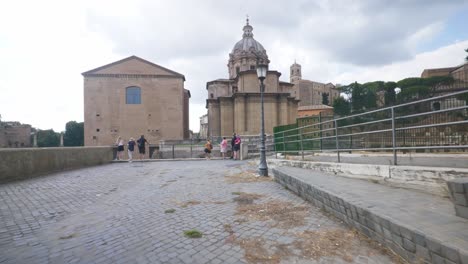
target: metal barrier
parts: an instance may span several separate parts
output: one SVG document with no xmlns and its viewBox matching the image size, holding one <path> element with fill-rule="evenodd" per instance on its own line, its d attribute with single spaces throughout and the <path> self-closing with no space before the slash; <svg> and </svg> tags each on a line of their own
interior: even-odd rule
<svg viewBox="0 0 468 264">
<path fill-rule="evenodd" d="M 304 154 L 318 152 L 336 152 L 338 161 L 340 163 L 340 152 L 365 151 L 393 151 L 393 164 L 397 166 L 397 152 L 413 150 L 417 152 L 438 149 L 448 150 L 453 149 L 468 149 L 468 89 L 463 91 L 444 95 L 347 116 L 274 133 L 275 141 L 271 144 L 277 157 L 278 153 L 301 155 L 304 160 Z"/>
</svg>

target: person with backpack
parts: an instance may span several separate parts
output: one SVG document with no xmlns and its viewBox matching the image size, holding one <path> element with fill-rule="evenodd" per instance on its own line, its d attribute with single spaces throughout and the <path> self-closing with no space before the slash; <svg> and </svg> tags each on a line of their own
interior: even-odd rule
<svg viewBox="0 0 468 264">
<path fill-rule="evenodd" d="M 234 157 L 234 148 L 236 137 L 236 133 L 233 133 L 233 136 L 231 140 L 231 153 L 232 151 L 230 159 L 233 159 Z"/>
<path fill-rule="evenodd" d="M 137 140 L 138 148 L 140 156 L 140 160 L 144 158 L 145 156 L 145 145 L 146 143 L 150 144 L 149 143 L 144 137 L 144 135 L 140 135 L 142 136 Z"/>
<path fill-rule="evenodd" d="M 237 160 L 235 159 L 239 160 L 240 158 L 240 154 L 239 154 L 241 142 L 241 139 L 238 135 L 235 140 L 233 149 L 234 155 L 234 159 Z"/>
<path fill-rule="evenodd" d="M 213 147 L 209 139 L 207 139 L 207 141 L 204 146 L 205 146 L 205 149 L 204 150 L 206 159 L 209 160 L 211 157 L 211 152 Z"/>
</svg>

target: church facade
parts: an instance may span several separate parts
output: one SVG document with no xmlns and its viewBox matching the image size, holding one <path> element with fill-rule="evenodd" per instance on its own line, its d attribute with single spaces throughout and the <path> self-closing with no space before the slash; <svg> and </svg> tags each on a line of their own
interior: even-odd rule
<svg viewBox="0 0 468 264">
<path fill-rule="evenodd" d="M 82 73 L 84 80 L 84 146 L 94 146 L 113 145 L 119 135 L 127 142 L 130 137 L 136 138 L 143 134 L 151 144 L 157 144 L 161 140 L 177 140 L 189 138 L 189 105 L 190 91 L 184 88 L 185 77 L 181 74 L 140 58 L 132 56 L 119 61 Z"/>
<path fill-rule="evenodd" d="M 259 135 L 261 127 L 261 109 L 260 84 L 256 71 L 256 64 L 270 64 L 266 51 L 262 45 L 253 38 L 252 27 L 247 19 L 247 23 L 243 29 L 243 38 L 236 43 L 228 58 L 228 78 L 212 80 L 205 85 L 209 96 L 205 103 L 208 111 L 208 137 L 214 137 L 231 136 L 233 132 L 243 135 Z M 269 70 L 264 81 L 265 87 L 264 99 L 265 119 L 265 131 L 268 135 L 273 133 L 273 127 L 294 123 L 296 118 L 299 100 L 292 95 L 293 87 L 292 83 L 279 81 L 281 73 L 274 70 Z"/>
</svg>

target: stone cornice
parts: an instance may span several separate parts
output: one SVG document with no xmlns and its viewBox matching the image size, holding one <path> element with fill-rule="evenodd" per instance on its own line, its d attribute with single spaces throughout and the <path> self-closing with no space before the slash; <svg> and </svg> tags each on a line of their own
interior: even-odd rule
<svg viewBox="0 0 468 264">
<path fill-rule="evenodd" d="M 92 77 L 97 78 L 167 78 L 180 79 L 184 80 L 186 79 L 182 76 L 168 75 L 159 75 L 139 74 L 94 74 L 90 73 L 92 74 L 84 74 L 82 75 L 86 78 Z"/>
</svg>

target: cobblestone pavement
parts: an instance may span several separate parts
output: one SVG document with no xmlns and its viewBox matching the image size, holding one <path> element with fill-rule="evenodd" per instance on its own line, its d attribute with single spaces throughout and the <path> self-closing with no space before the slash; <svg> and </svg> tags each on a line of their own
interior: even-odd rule
<svg viewBox="0 0 468 264">
<path fill-rule="evenodd" d="M 269 179 L 254 177 L 255 165 L 240 161 L 224 160 L 204 161 L 150 162 L 119 163 L 59 173 L 24 181 L 0 185 L 0 263 L 393 263 L 399 260 L 354 232 L 335 219 L 327 215 Z M 202 238 L 190 238 L 184 235 L 184 231 L 193 229 L 202 233 Z"/>
</svg>

